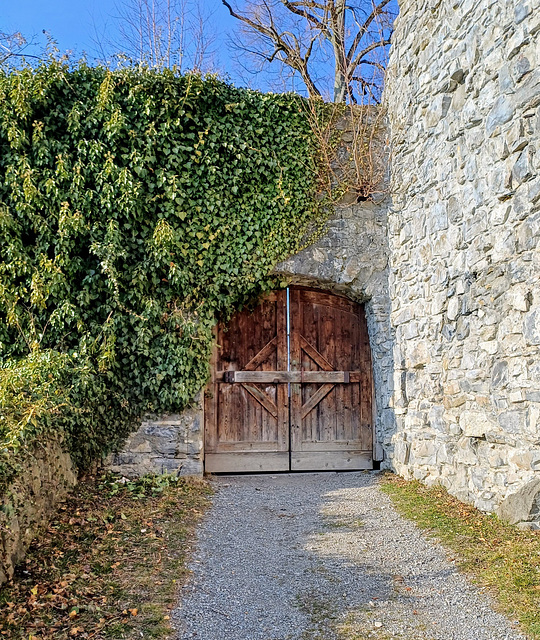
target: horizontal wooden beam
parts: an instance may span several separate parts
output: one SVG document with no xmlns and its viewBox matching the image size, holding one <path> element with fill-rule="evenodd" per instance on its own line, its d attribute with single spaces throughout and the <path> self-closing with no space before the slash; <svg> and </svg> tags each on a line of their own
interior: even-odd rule
<svg viewBox="0 0 540 640">
<path fill-rule="evenodd" d="M 251 472 L 255 473 L 266 472 L 289 471 L 289 451 L 277 452 L 266 451 L 260 452 L 250 452 L 205 453 L 205 473 L 228 473 Z"/>
<path fill-rule="evenodd" d="M 255 383 L 266 384 L 297 383 L 314 384 L 312 383 L 331 384 L 348 383 L 354 378 L 359 379 L 359 372 L 339 371 L 221 371 L 216 373 L 218 381 L 229 383 Z"/>
</svg>

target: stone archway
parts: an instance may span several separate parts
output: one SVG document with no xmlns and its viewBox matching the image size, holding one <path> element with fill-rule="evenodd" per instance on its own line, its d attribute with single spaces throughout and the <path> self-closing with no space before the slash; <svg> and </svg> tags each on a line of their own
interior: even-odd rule
<svg viewBox="0 0 540 640">
<path fill-rule="evenodd" d="M 390 461 L 393 455 L 392 437 L 395 433 L 395 418 L 392 400 L 394 385 L 394 365 L 393 354 L 394 334 L 390 320 L 389 275 L 389 255 L 387 231 L 387 215 L 391 203 L 389 197 L 377 202 L 365 202 L 338 206 L 328 222 L 326 232 L 317 242 L 278 265 L 274 271 L 294 284 L 309 286 L 339 294 L 364 304 L 373 364 L 375 411 L 375 425 L 374 460 L 384 468 L 390 468 Z"/>
<path fill-rule="evenodd" d="M 364 306 L 372 358 L 374 397 L 374 429 L 373 460 L 385 468 L 389 468 L 392 456 L 392 437 L 396 431 L 392 397 L 394 380 L 393 333 L 390 323 L 390 302 L 388 292 L 388 261 L 387 216 L 389 201 L 385 199 L 379 203 L 369 202 L 339 206 L 327 223 L 326 232 L 317 242 L 278 265 L 274 271 L 292 284 L 311 287 L 343 296 Z M 136 476 L 151 472 L 173 471 L 184 474 L 202 474 L 204 467 L 204 393 L 193 402 L 193 407 L 178 415 L 146 416 L 139 430 L 131 435 L 122 450 L 110 458 L 109 467 L 127 476 Z"/>
</svg>

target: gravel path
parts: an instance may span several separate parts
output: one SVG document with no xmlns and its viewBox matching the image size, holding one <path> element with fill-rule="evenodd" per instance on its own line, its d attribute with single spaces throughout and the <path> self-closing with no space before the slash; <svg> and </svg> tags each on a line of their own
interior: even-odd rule
<svg viewBox="0 0 540 640">
<path fill-rule="evenodd" d="M 181 640 L 361 640 L 365 638 L 423 640 L 515 640 L 523 638 L 506 619 L 493 611 L 488 598 L 459 574 L 440 546 L 424 538 L 413 524 L 400 517 L 377 487 L 377 473 L 351 473 L 297 474 L 270 476 L 223 477 L 213 481 L 217 491 L 210 511 L 199 530 L 198 547 L 190 567 L 194 573 L 183 591 L 180 607 L 173 613 Z"/>
</svg>

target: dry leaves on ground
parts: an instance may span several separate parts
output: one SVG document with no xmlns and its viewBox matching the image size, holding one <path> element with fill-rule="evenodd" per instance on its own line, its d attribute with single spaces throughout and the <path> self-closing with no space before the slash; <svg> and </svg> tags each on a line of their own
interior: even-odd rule
<svg viewBox="0 0 540 640">
<path fill-rule="evenodd" d="M 131 483 L 108 474 L 83 480 L 49 525 L 47 531 L 34 543 L 12 582 L 0 589 L 0 637 L 16 640 L 53 640 L 125 638 L 168 638 L 171 631 L 168 612 L 176 603 L 177 591 L 186 575 L 184 560 L 192 538 L 193 529 L 208 502 L 209 488 L 207 483 L 168 475 L 148 477 Z"/>
</svg>

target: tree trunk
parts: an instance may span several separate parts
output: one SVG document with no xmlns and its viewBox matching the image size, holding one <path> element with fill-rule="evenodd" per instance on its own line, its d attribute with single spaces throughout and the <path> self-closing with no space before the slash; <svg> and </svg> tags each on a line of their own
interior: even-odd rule
<svg viewBox="0 0 540 640">
<path fill-rule="evenodd" d="M 335 0 L 334 5 L 331 10 L 332 31 L 333 31 L 332 43 L 334 51 L 335 72 L 334 83 L 334 103 L 346 102 L 348 84 L 346 74 L 345 43 L 345 0 Z"/>
<path fill-rule="evenodd" d="M 334 102 L 337 103 L 345 102 L 347 94 L 347 84 L 346 80 L 345 75 L 342 71 L 336 68 L 334 86 Z"/>
</svg>

